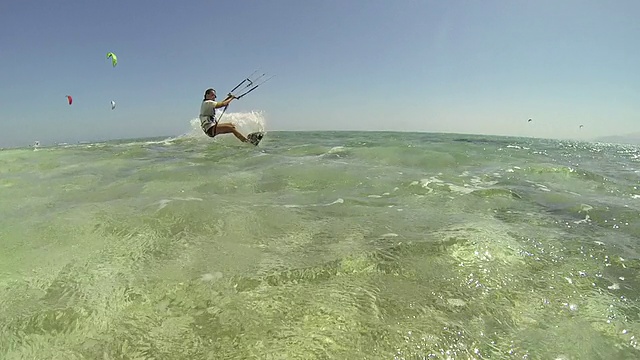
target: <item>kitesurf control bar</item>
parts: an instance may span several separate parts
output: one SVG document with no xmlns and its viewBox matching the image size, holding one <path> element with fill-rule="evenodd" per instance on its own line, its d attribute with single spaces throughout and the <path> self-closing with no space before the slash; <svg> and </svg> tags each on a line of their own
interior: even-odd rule
<svg viewBox="0 0 640 360">
<path fill-rule="evenodd" d="M 228 97 L 233 96 L 237 99 L 241 98 L 257 88 L 257 87 L 271 79 L 274 75 L 271 76 L 265 79 L 266 73 L 252 79 L 258 71 L 257 69 L 248 77 L 243 80 L 237 85 L 228 93 Z M 222 112 L 218 118 L 217 122 L 219 122 L 229 105 L 227 105 L 223 108 Z M 237 90 L 240 92 L 245 91 L 239 95 L 232 95 Z"/>
<path fill-rule="evenodd" d="M 235 87 L 229 92 L 229 95 L 232 95 L 237 99 L 239 99 L 246 95 L 257 88 L 259 86 L 263 84 L 269 80 L 273 77 L 273 75 L 265 79 L 266 74 L 264 73 L 257 77 L 253 79 L 252 78 L 257 71 L 257 70 L 248 77 L 243 80 Z M 234 95 L 232 94 L 237 90 L 242 93 L 238 95 Z"/>
</svg>

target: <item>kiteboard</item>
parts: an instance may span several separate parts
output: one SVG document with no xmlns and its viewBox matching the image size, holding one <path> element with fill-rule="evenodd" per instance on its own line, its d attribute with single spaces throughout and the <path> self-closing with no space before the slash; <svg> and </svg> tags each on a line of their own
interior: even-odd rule
<svg viewBox="0 0 640 360">
<path fill-rule="evenodd" d="M 264 136 L 265 133 L 263 132 L 255 132 L 248 134 L 246 137 L 249 142 L 255 146 L 257 146 L 260 142 Z"/>
</svg>

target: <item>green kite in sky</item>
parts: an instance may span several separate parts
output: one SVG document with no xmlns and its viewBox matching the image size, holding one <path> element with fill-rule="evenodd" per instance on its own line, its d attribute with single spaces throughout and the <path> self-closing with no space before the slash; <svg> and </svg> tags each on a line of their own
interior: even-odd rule
<svg viewBox="0 0 640 360">
<path fill-rule="evenodd" d="M 111 58 L 112 64 L 114 68 L 117 64 L 117 57 L 114 53 L 110 52 L 108 52 L 106 56 L 108 57 L 106 58 Z"/>
</svg>

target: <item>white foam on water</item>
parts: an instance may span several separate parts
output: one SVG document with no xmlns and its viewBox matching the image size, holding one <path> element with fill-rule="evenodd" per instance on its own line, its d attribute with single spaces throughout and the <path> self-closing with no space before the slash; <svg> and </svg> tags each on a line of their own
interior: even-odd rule
<svg viewBox="0 0 640 360">
<path fill-rule="evenodd" d="M 444 184 L 444 181 L 441 180 L 434 176 L 431 177 L 427 179 L 421 179 L 419 182 L 420 185 L 424 188 L 432 190 L 434 190 L 429 187 L 429 184 L 433 184 L 431 183 L 438 184 Z M 418 182 L 415 183 L 418 184 Z"/>
<path fill-rule="evenodd" d="M 492 186 L 498 183 L 498 181 L 485 181 L 480 178 L 481 177 L 475 176 L 470 179 L 471 184 L 475 186 L 482 187 L 488 186 Z"/>
<path fill-rule="evenodd" d="M 335 146 L 328 150 L 327 154 L 339 153 L 346 149 L 344 146 Z"/>
<path fill-rule="evenodd" d="M 222 272 L 215 272 L 213 273 L 208 273 L 202 274 L 200 280 L 204 282 L 210 282 L 221 279 L 223 276 Z"/>
<path fill-rule="evenodd" d="M 586 219 L 575 221 L 573 222 L 576 224 L 578 224 L 590 222 L 590 218 L 588 214 L 587 214 L 585 218 Z"/>
<path fill-rule="evenodd" d="M 587 204 L 581 204 L 581 210 L 578 212 L 587 212 L 593 209 L 593 207 Z"/>
<path fill-rule="evenodd" d="M 163 199 L 155 203 L 159 205 L 158 210 L 157 208 L 158 211 L 162 209 L 168 205 L 170 203 L 174 201 L 202 201 L 204 200 L 200 198 L 190 197 L 184 198 L 176 197 L 178 198 L 164 199 Z"/>
<path fill-rule="evenodd" d="M 380 235 L 381 238 L 394 237 L 398 237 L 399 235 L 395 233 L 388 233 Z"/>
<path fill-rule="evenodd" d="M 338 198 L 338 199 L 330 203 L 322 204 L 313 204 L 305 205 L 289 204 L 283 205 L 283 207 L 288 208 L 297 208 L 310 207 L 325 206 L 329 206 L 337 204 L 343 204 L 344 200 L 342 198 Z"/>
<path fill-rule="evenodd" d="M 431 193 L 439 187 L 443 188 L 447 187 L 450 191 L 462 194 L 468 194 L 478 190 L 487 189 L 497 184 L 497 181 L 487 181 L 483 180 L 478 176 L 474 176 L 469 179 L 470 183 L 461 185 L 443 181 L 437 177 L 433 176 L 432 177 L 423 179 L 419 181 L 413 181 L 410 186 L 420 185 L 422 187 L 428 190 L 428 193 Z M 459 176 L 464 176 L 464 173 Z"/>
<path fill-rule="evenodd" d="M 539 190 L 549 192 L 552 191 L 546 187 L 548 186 L 542 184 L 534 183 L 534 184 L 537 188 Z"/>
<path fill-rule="evenodd" d="M 343 146 L 335 146 L 331 148 L 326 152 L 317 156 L 317 157 L 321 158 L 330 155 L 334 155 L 332 156 L 340 158 L 339 157 L 347 155 L 347 148 Z M 343 162 L 339 162 L 342 163 L 347 164 L 349 163 Z"/>
<path fill-rule="evenodd" d="M 453 307 L 462 307 L 466 306 L 466 302 L 464 300 L 456 298 L 449 298 L 448 300 L 447 298 L 447 303 Z"/>
<path fill-rule="evenodd" d="M 464 185 L 466 186 L 461 186 L 453 184 L 446 184 L 449 188 L 451 191 L 460 193 L 464 194 L 468 194 L 471 193 L 476 190 L 481 189 L 483 188 L 479 187 L 473 187 L 466 184 Z"/>
</svg>

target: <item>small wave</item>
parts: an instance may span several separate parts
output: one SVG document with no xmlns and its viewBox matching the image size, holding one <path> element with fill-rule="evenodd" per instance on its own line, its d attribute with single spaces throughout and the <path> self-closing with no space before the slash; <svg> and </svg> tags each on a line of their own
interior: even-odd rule
<svg viewBox="0 0 640 360">
<path fill-rule="evenodd" d="M 203 201 L 203 199 L 199 198 L 192 197 L 184 198 L 176 197 L 178 198 L 164 199 L 163 199 L 155 203 L 155 204 L 159 205 L 158 210 L 157 208 L 158 211 L 163 209 L 164 208 L 170 203 L 174 201 Z"/>
<path fill-rule="evenodd" d="M 327 152 L 319 156 L 322 157 L 339 158 L 344 157 L 349 155 L 349 153 L 348 149 L 344 146 L 335 146 L 331 148 L 327 151 Z"/>
<path fill-rule="evenodd" d="M 343 198 L 338 198 L 338 199 L 330 203 L 322 204 L 314 204 L 302 205 L 290 204 L 282 205 L 286 208 L 295 208 L 310 207 L 325 206 L 329 206 L 337 204 L 343 204 L 344 202 Z"/>
<path fill-rule="evenodd" d="M 500 188 L 492 188 L 488 189 L 481 189 L 472 191 L 472 194 L 478 196 L 487 198 L 497 196 L 502 196 L 511 198 L 516 199 L 522 199 L 522 196 L 512 190 Z"/>
<path fill-rule="evenodd" d="M 544 175 L 545 174 L 557 174 L 562 175 L 566 177 L 575 177 L 597 182 L 606 182 L 608 181 L 607 177 L 601 175 L 587 170 L 575 167 L 565 166 L 558 167 L 554 166 L 534 166 L 526 169 L 527 173 Z"/>
</svg>

